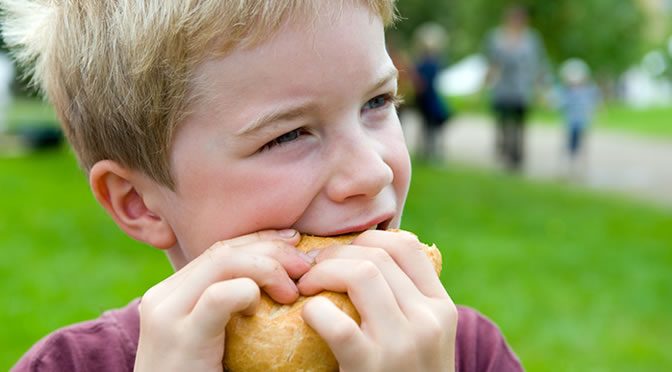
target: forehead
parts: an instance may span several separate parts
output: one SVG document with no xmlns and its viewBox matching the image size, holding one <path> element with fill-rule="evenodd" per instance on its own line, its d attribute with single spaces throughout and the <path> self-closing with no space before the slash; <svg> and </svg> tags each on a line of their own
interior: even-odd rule
<svg viewBox="0 0 672 372">
<path fill-rule="evenodd" d="M 289 19 L 268 39 L 254 46 L 237 48 L 223 57 L 212 59 L 200 65 L 196 71 L 196 85 L 201 95 L 221 102 L 238 102 L 243 98 L 254 100 L 282 91 L 287 96 L 315 94 L 330 89 L 357 89 L 357 84 L 367 84 L 369 80 L 375 80 L 380 74 L 388 71 L 392 64 L 385 48 L 383 23 L 380 18 L 363 6 L 351 4 L 329 12 L 324 12 L 309 21 Z"/>
</svg>

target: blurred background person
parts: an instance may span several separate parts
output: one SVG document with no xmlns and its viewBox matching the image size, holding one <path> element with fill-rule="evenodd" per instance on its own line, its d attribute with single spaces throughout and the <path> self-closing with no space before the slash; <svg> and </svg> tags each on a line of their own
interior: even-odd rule
<svg viewBox="0 0 672 372">
<path fill-rule="evenodd" d="M 423 121 L 423 156 L 425 160 L 434 161 L 442 158 L 442 129 L 451 116 L 451 110 L 437 89 L 437 78 L 443 67 L 441 56 L 447 42 L 447 33 L 441 25 L 429 21 L 419 26 L 414 33 L 414 38 L 416 46 L 416 56 L 414 77 L 415 85 L 415 103 Z"/>
<path fill-rule="evenodd" d="M 517 170 L 523 165 L 525 126 L 530 106 L 533 101 L 536 88 L 547 79 L 548 72 L 545 48 L 542 40 L 537 31 L 529 27 L 527 9 L 520 5 L 512 5 L 505 10 L 502 24 L 490 31 L 485 40 L 485 55 L 488 62 L 488 69 L 486 77 L 486 84 L 490 89 L 490 102 L 496 118 L 496 152 L 499 158 L 508 169 Z"/>
<path fill-rule="evenodd" d="M 573 177 L 578 176 L 585 166 L 585 150 L 583 152 L 585 132 L 591 121 L 595 110 L 600 100 L 601 95 L 597 86 L 592 80 L 589 66 L 581 59 L 573 58 L 566 61 L 561 65 L 560 72 L 561 83 L 559 91 L 559 108 L 563 115 L 567 136 L 567 154 L 568 161 L 567 168 L 568 176 Z"/>
</svg>

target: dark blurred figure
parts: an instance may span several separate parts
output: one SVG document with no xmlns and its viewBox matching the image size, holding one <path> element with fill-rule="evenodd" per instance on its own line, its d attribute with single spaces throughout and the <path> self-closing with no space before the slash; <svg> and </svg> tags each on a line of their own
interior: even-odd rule
<svg viewBox="0 0 672 372">
<path fill-rule="evenodd" d="M 572 58 L 563 63 L 560 70 L 561 84 L 559 91 L 559 99 L 558 106 L 563 114 L 567 133 L 567 147 L 568 155 L 567 174 L 571 177 L 579 176 L 585 166 L 585 154 L 582 150 L 585 134 L 597 106 L 601 99 L 601 95 L 598 87 L 592 80 L 589 66 L 583 60 Z"/>
<path fill-rule="evenodd" d="M 507 169 L 518 170 L 524 161 L 524 132 L 527 117 L 537 86 L 548 78 L 548 72 L 545 48 L 542 40 L 536 31 L 529 27 L 527 11 L 524 7 L 517 5 L 506 9 L 502 24 L 491 31 L 485 40 L 485 54 L 489 65 L 486 81 L 491 90 L 490 94 L 491 106 L 495 115 L 497 128 L 496 135 L 496 153 Z"/>
<path fill-rule="evenodd" d="M 417 48 L 417 55 L 415 65 L 415 100 L 417 108 L 421 115 L 424 123 L 423 138 L 424 138 L 423 155 L 426 160 L 436 160 L 441 158 L 441 135 L 443 127 L 450 118 L 451 112 L 447 104 L 441 96 L 436 87 L 437 78 L 442 68 L 441 53 L 446 43 L 447 35 L 443 27 L 435 23 L 424 23 L 415 32 L 415 40 Z"/>
</svg>

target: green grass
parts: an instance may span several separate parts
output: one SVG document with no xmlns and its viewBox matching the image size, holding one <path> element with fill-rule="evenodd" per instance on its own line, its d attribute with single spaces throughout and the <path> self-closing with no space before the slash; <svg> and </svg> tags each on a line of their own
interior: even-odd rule
<svg viewBox="0 0 672 372">
<path fill-rule="evenodd" d="M 0 248 L 4 254 L 0 264 L 0 323 L 3 329 L 0 339 L 0 370 L 5 370 L 32 344 L 45 334 L 61 326 L 98 316 L 102 310 L 121 306 L 170 273 L 170 268 L 162 253 L 143 246 L 126 237 L 96 203 L 88 189 L 84 175 L 78 169 L 75 161 L 67 150 L 40 154 L 18 159 L 0 159 Z"/>
<path fill-rule="evenodd" d="M 43 102 L 34 99 L 20 98 L 16 98 L 12 103 L 8 112 L 7 117 L 8 126 L 11 128 L 17 128 L 22 126 L 39 125 L 57 125 L 57 118 L 51 106 Z"/>
<path fill-rule="evenodd" d="M 456 302 L 474 306 L 497 322 L 529 371 L 657 371 L 672 368 L 672 355 L 669 351 L 672 331 L 672 249 L 672 212 L 566 187 L 526 182 L 518 179 L 460 169 L 447 171 L 416 167 L 404 225 L 428 241 L 436 242 L 444 252 L 443 281 Z"/>
<path fill-rule="evenodd" d="M 618 105 L 614 105 L 606 107 L 597 113 L 596 123 L 601 126 L 607 128 L 621 130 L 629 130 L 651 135 L 672 138 L 672 106 L 641 109 L 634 109 L 625 107 Z"/>
<path fill-rule="evenodd" d="M 591 126 L 598 128 L 653 137 L 672 139 L 672 106 L 666 107 L 655 107 L 642 109 L 630 108 L 618 104 L 613 103 L 602 106 L 597 111 Z M 540 108 L 533 111 L 530 121 L 535 123 L 555 125 L 562 125 L 562 117 L 558 112 L 550 110 L 546 108 Z"/>
<path fill-rule="evenodd" d="M 628 107 L 614 102 L 610 102 L 600 107 L 597 111 L 592 123 L 593 127 L 647 136 L 672 139 L 672 105 L 664 107 L 655 107 L 639 109 Z M 450 97 L 449 101 L 459 114 L 491 115 L 483 97 L 477 96 L 471 97 Z M 537 105 L 531 113 L 530 122 L 535 124 L 554 125 L 561 126 L 563 120 L 560 113 L 549 108 Z"/>
</svg>

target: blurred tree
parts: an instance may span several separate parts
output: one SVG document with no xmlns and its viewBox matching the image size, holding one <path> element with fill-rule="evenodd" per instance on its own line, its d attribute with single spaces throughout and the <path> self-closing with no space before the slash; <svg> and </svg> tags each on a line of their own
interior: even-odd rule
<svg viewBox="0 0 672 372">
<path fill-rule="evenodd" d="M 612 0 L 522 0 L 515 3 L 527 6 L 530 11 L 532 25 L 540 32 L 546 44 L 551 61 L 558 63 L 570 57 L 578 57 L 587 61 L 598 76 L 605 80 L 613 80 L 632 64 L 640 60 L 645 41 L 644 28 L 645 16 L 638 0 L 620 0 L 617 4 Z M 398 7 L 403 18 L 393 33 L 402 34 L 401 39 L 409 40 L 413 29 L 423 22 L 430 20 L 443 24 L 450 32 L 450 50 L 453 55 L 462 56 L 480 51 L 483 38 L 490 29 L 499 24 L 503 10 L 514 1 L 507 0 L 399 0 Z"/>
<path fill-rule="evenodd" d="M 531 12 L 531 20 L 534 27 L 539 30 L 544 39 L 552 62 L 559 62 L 571 57 L 580 57 L 589 63 L 599 78 L 613 80 L 630 65 L 640 60 L 645 42 L 644 28 L 646 20 L 639 0 L 620 0 L 616 3 L 612 0 L 522 0 L 515 3 L 527 5 Z M 434 21 L 446 27 L 450 34 L 447 52 L 457 57 L 480 51 L 483 38 L 488 31 L 499 23 L 503 9 L 514 1 L 508 0 L 398 0 L 398 8 L 402 18 L 391 32 L 393 39 L 403 47 L 410 47 L 411 37 L 416 27 L 427 21 Z M 20 94 L 34 95 L 34 89 L 26 89 L 23 84 L 16 84 L 15 91 Z M 0 50 L 5 50 L 4 42 L 0 39 Z M 17 79 L 24 70 L 19 68 Z"/>
</svg>

